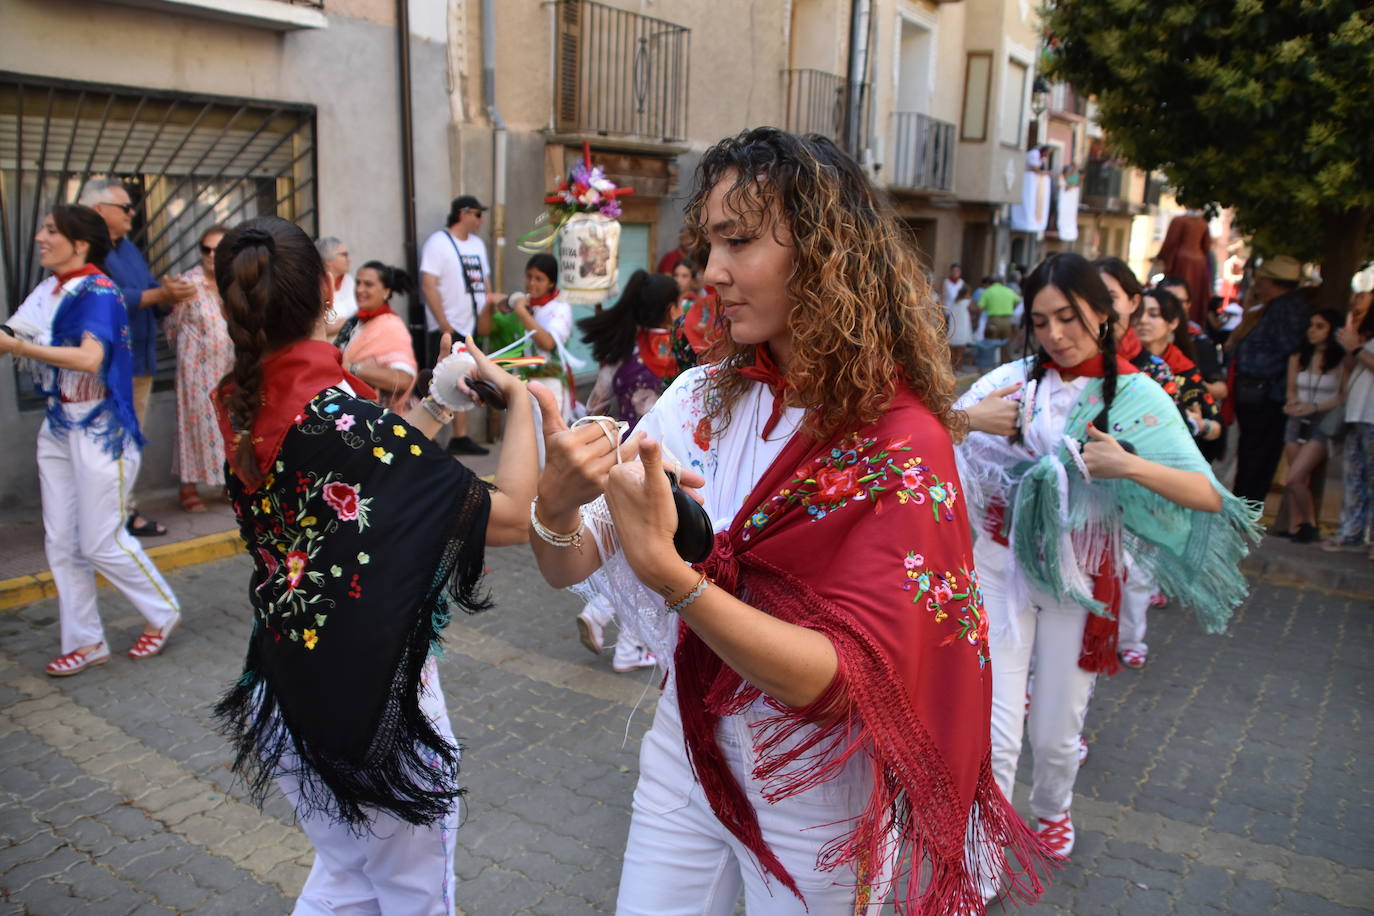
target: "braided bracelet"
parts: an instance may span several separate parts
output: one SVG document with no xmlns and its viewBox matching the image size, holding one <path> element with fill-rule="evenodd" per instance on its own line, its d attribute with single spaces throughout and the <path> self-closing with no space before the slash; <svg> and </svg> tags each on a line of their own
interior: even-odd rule
<svg viewBox="0 0 1374 916">
<path fill-rule="evenodd" d="M 578 516 L 578 525 L 575 531 L 567 534 L 555 532 L 545 527 L 538 518 L 536 510 L 538 499 L 537 495 L 530 505 L 530 515 L 531 527 L 539 538 L 552 546 L 561 548 L 572 547 L 581 553 L 582 545 L 582 521 L 580 509 Z"/>
<path fill-rule="evenodd" d="M 444 407 L 434 400 L 432 396 L 426 396 L 420 400 L 421 405 L 432 418 L 442 425 L 445 425 L 454 419 L 454 412 Z"/>
<path fill-rule="evenodd" d="M 675 614 L 679 614 L 697 600 L 711 583 L 703 573 L 693 589 L 684 597 L 675 603 L 666 605 L 668 612 Z"/>
</svg>

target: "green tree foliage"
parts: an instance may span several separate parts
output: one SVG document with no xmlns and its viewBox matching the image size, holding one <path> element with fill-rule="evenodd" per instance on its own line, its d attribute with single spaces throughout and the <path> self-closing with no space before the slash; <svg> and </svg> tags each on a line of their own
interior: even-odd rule
<svg viewBox="0 0 1374 916">
<path fill-rule="evenodd" d="M 1374 7 L 1364 0 L 1053 0 L 1043 12 L 1051 50 L 1051 75 L 1097 97 L 1097 117 L 1117 155 L 1138 167 L 1165 171 L 1183 203 L 1200 206 L 1215 202 L 1232 207 L 1263 249 L 1322 261 L 1328 303 L 1343 304 L 1351 273 L 1374 254 Z"/>
</svg>

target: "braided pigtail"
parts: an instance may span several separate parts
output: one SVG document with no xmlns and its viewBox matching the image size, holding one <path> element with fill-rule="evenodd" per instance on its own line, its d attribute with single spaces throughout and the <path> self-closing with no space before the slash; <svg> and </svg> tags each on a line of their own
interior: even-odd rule
<svg viewBox="0 0 1374 916">
<path fill-rule="evenodd" d="M 251 431 L 260 405 L 263 376 L 262 365 L 269 348 L 265 326 L 271 297 L 271 253 L 267 245 L 240 237 L 243 244 L 233 255 L 232 266 L 228 279 L 221 287 L 228 328 L 235 347 L 235 362 L 220 388 L 229 391 L 223 401 L 236 435 L 231 463 L 235 472 L 249 489 L 256 488 L 262 477 L 253 454 Z"/>
<path fill-rule="evenodd" d="M 1101 326 L 1101 346 L 1103 357 L 1103 378 L 1102 383 L 1103 409 L 1093 421 L 1098 430 L 1105 433 L 1109 431 L 1108 414 L 1116 393 L 1118 377 L 1117 364 L 1116 337 L 1113 326 L 1117 316 L 1113 314 L 1108 314 Z"/>
</svg>

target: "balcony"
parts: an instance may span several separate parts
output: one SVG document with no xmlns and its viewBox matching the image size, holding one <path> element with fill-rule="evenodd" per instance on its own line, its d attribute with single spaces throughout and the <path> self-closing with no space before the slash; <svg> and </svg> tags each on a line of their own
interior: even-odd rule
<svg viewBox="0 0 1374 916">
<path fill-rule="evenodd" d="M 1084 170 L 1083 175 L 1082 209 L 1125 214 L 1143 212 L 1143 205 L 1129 200 L 1129 185 L 1125 170 L 1112 159 L 1090 158 Z"/>
<path fill-rule="evenodd" d="M 913 112 L 896 112 L 894 116 L 894 149 L 891 184 L 892 188 L 932 192 L 948 192 L 953 190 L 953 154 L 956 141 L 954 124 Z"/>
<path fill-rule="evenodd" d="M 571 136 L 612 138 L 648 144 L 678 143 L 686 139 L 690 30 L 672 23 L 587 0 L 558 0 L 556 7 L 554 123 L 558 133 Z"/>
<path fill-rule="evenodd" d="M 847 79 L 827 72 L 811 69 L 794 69 L 786 71 L 788 90 L 785 129 L 796 134 L 816 133 L 828 137 L 844 150 L 857 158 L 867 144 L 867 109 L 870 95 L 870 86 L 866 83 L 859 85 L 859 101 L 860 111 L 858 135 L 852 138 L 848 136 L 854 101 L 850 83 Z"/>
<path fill-rule="evenodd" d="M 324 0 L 113 0 L 124 5 L 157 10 L 165 12 L 278 31 L 286 31 L 327 27 L 327 21 L 324 12 Z"/>
</svg>

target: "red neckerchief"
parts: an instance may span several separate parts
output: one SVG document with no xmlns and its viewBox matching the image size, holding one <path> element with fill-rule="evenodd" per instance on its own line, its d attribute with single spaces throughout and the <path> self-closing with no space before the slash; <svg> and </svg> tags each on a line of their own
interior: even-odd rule
<svg viewBox="0 0 1374 916">
<path fill-rule="evenodd" d="M 365 323 L 375 318 L 385 314 L 396 314 L 388 301 L 384 301 L 381 305 L 374 308 L 358 308 L 357 315 L 360 323 Z"/>
<path fill-rule="evenodd" d="M 690 299 L 684 309 L 685 317 L 683 324 L 683 332 L 691 348 L 699 357 L 705 354 L 721 337 L 721 319 L 718 296 L 714 287 L 706 286 L 700 294 Z"/>
<path fill-rule="evenodd" d="M 317 394 L 346 380 L 359 398 L 374 399 L 378 396 L 372 387 L 343 368 L 341 352 L 329 342 L 311 339 L 295 342 L 275 351 L 264 359 L 261 404 L 252 427 L 252 444 L 259 471 L 264 476 L 276 458 L 286 433 L 301 419 L 302 411 Z M 231 394 L 234 386 L 230 384 L 214 393 L 214 400 L 228 459 L 233 464 L 238 436 L 223 405 L 223 398 Z"/>
<path fill-rule="evenodd" d="M 769 387 L 773 395 L 772 411 L 761 432 L 762 438 L 767 438 L 779 422 L 784 406 L 784 396 L 787 385 L 785 378 L 774 362 L 767 344 L 757 344 L 755 348 L 755 357 L 753 365 L 741 366 L 738 370 L 742 376 L 750 380 L 763 382 Z"/>
<path fill-rule="evenodd" d="M 94 275 L 101 275 L 104 273 L 93 264 L 87 263 L 80 267 L 68 272 L 55 274 L 56 279 L 59 287 L 63 286 L 70 280 L 85 276 Z"/>
<path fill-rule="evenodd" d="M 1195 368 L 1195 363 L 1187 358 L 1175 344 L 1171 343 L 1160 356 L 1175 374 L 1183 374 Z"/>
<path fill-rule="evenodd" d="M 992 773 L 987 719 L 992 693 L 986 619 L 973 562 L 971 535 L 949 433 L 908 387 L 898 386 L 888 410 L 873 424 L 824 442 L 796 433 L 763 475 L 700 569 L 714 584 L 778 619 L 817 631 L 832 641 L 839 660 L 835 679 L 811 705 L 798 709 L 766 700 L 767 719 L 750 726 L 763 799 L 770 803 L 810 790 L 839 774 L 853 756 L 865 759 L 872 782 L 870 800 L 826 851 L 827 868 L 852 867 L 871 876 L 876 862 L 901 861 L 895 881 L 906 890 L 902 912 L 978 912 L 982 906 L 978 877 L 1007 876 L 1023 899 L 1031 900 L 1042 889 L 1035 870 L 1053 857 L 1000 793 Z M 791 876 L 763 838 L 755 808 L 732 773 L 715 736 L 722 716 L 740 713 L 763 695 L 729 666 L 686 624 L 681 625 L 673 666 L 689 761 L 716 816 L 756 857 L 763 870 L 801 897 Z"/>
<path fill-rule="evenodd" d="M 345 274 L 341 274 L 334 278 L 334 289 L 336 292 L 340 290 L 347 275 Z"/>
<path fill-rule="evenodd" d="M 1072 367 L 1063 367 L 1051 360 L 1046 360 L 1043 365 L 1047 368 L 1056 369 L 1061 375 L 1068 374 L 1076 376 L 1099 378 L 1105 375 L 1105 363 L 1104 354 L 1100 353 Z M 1117 375 L 1136 374 L 1139 370 L 1133 365 L 1118 351 L 1116 361 Z M 1139 344 L 1137 339 L 1137 349 Z"/>
<path fill-rule="evenodd" d="M 672 351 L 672 336 L 669 330 L 658 328 L 641 328 L 637 336 L 637 341 L 640 359 L 648 370 L 660 379 L 668 378 L 677 371 L 677 363 Z"/>
<path fill-rule="evenodd" d="M 1135 359 L 1141 352 L 1144 346 L 1133 328 L 1128 328 L 1118 343 L 1116 348 L 1118 355 L 1129 361 Z"/>
<path fill-rule="evenodd" d="M 559 290 L 556 288 L 544 295 L 536 297 L 530 297 L 528 301 L 531 308 L 542 306 L 554 300 L 559 294 Z"/>
</svg>

